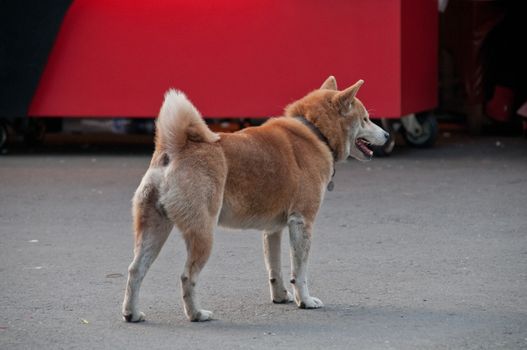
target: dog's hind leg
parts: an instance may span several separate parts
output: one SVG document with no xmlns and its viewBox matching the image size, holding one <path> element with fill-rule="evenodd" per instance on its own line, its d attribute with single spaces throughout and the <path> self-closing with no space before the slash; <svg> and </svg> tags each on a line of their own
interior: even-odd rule
<svg viewBox="0 0 527 350">
<path fill-rule="evenodd" d="M 168 236 L 173 226 L 170 220 L 167 219 L 161 208 L 158 207 L 158 191 L 154 184 L 148 182 L 148 172 L 134 195 L 133 205 L 134 227 L 135 235 L 134 258 L 128 269 L 128 277 L 124 300 L 122 309 L 123 317 L 127 322 L 139 322 L 144 320 L 145 315 L 137 310 L 138 298 L 141 284 L 149 268 L 158 255 Z"/>
<path fill-rule="evenodd" d="M 208 260 L 211 252 L 213 241 L 213 224 L 211 223 L 207 228 L 185 230 L 182 237 L 185 239 L 187 250 L 187 258 L 184 270 L 181 279 L 182 294 L 185 312 L 189 320 L 194 322 L 211 320 L 212 312 L 205 310 L 199 308 L 195 292 L 195 288 L 199 274 Z"/>
<path fill-rule="evenodd" d="M 291 214 L 288 220 L 289 230 L 290 235 L 291 261 L 292 276 L 291 280 L 294 290 L 295 301 L 299 307 L 308 309 L 319 308 L 324 306 L 320 299 L 310 296 L 309 294 L 307 278 L 307 262 L 310 248 L 311 238 L 311 222 L 307 222 L 300 214 Z"/>
<path fill-rule="evenodd" d="M 212 316 L 212 312 L 200 308 L 195 293 L 195 289 L 200 272 L 204 267 L 211 253 L 213 242 L 213 232 L 218 222 L 223 199 L 223 194 L 226 176 L 226 164 L 222 154 L 216 146 L 200 143 L 190 143 L 187 150 L 189 156 L 182 157 L 173 173 L 168 178 L 168 186 L 169 190 L 161 199 L 169 217 L 180 231 L 185 242 L 187 251 L 187 258 L 181 278 L 181 288 L 185 313 L 190 321 L 208 321 Z"/>
<path fill-rule="evenodd" d="M 268 273 L 271 296 L 271 300 L 275 303 L 288 303 L 294 299 L 284 286 L 281 269 L 281 237 L 282 231 L 270 232 L 267 231 L 263 233 L 263 243 L 265 262 Z"/>
</svg>

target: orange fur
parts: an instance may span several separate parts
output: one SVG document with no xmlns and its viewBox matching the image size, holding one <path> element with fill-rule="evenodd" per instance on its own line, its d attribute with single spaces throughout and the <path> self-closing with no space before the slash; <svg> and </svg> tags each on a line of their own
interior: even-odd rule
<svg viewBox="0 0 527 350">
<path fill-rule="evenodd" d="M 305 265 L 307 261 L 313 224 L 334 169 L 333 150 L 337 161 L 345 160 L 350 154 L 359 159 L 368 158 L 358 149 L 357 140 L 362 139 L 380 145 L 387 137 L 386 133 L 369 122 L 367 111 L 356 96 L 363 80 L 342 91 L 338 91 L 335 77 L 328 77 L 322 86 L 286 108 L 284 117 L 275 118 L 258 127 L 251 127 L 235 133 L 217 135 L 209 130 L 197 110 L 182 93 L 171 90 L 167 92 L 156 126 L 156 148 L 149 168 L 134 197 L 133 206 L 136 252 L 130 270 L 123 310 L 126 320 L 140 321 L 144 317 L 136 309 L 135 303 L 142 278 L 157 255 L 172 225 L 176 225 L 182 233 L 187 245 L 187 260 L 182 277 L 182 291 L 186 314 L 191 320 L 202 321 L 211 318 L 211 313 L 198 307 L 194 295 L 194 288 L 199 273 L 210 256 L 215 224 L 236 228 L 251 228 L 265 231 L 264 243 L 271 284 L 271 293 L 274 301 L 285 302 L 289 300 L 289 294 L 283 286 L 279 264 L 279 239 L 281 230 L 289 225 L 295 299 L 300 307 L 314 308 L 323 306 L 319 299 L 309 296 Z M 327 138 L 330 148 L 308 127 L 294 116 L 302 116 L 317 128 Z"/>
</svg>

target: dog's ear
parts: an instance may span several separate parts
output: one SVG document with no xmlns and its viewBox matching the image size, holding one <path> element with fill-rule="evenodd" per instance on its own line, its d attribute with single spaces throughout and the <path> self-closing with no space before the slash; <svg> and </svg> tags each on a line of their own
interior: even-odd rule
<svg viewBox="0 0 527 350">
<path fill-rule="evenodd" d="M 355 84 L 342 91 L 338 93 L 333 97 L 333 101 L 339 108 L 341 114 L 345 116 L 351 113 L 353 107 L 354 99 L 359 89 L 365 81 L 359 79 Z"/>
<path fill-rule="evenodd" d="M 337 90 L 338 90 L 336 80 L 334 76 L 329 76 L 324 82 L 320 88 L 320 89 Z"/>
</svg>

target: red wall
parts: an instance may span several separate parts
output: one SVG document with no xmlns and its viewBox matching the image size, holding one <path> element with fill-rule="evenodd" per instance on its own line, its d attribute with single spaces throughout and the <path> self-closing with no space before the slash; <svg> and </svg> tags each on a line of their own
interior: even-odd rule
<svg viewBox="0 0 527 350">
<path fill-rule="evenodd" d="M 30 109 L 30 116 L 122 116 L 133 117 L 156 116 L 164 93 L 170 86 L 183 90 L 206 117 L 253 117 L 279 115 L 287 104 L 319 86 L 329 74 L 334 74 L 341 89 L 363 78 L 366 83 L 358 94 L 374 116 L 397 117 L 410 111 L 434 108 L 436 101 L 436 77 L 437 13 L 435 0 L 288 0 L 229 0 L 185 0 L 132 1 L 128 0 L 76 0 L 67 14 Z"/>
</svg>

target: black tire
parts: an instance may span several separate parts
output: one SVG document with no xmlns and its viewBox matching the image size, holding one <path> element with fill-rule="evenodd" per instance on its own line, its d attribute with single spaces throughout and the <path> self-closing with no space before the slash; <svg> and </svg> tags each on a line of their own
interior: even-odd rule
<svg viewBox="0 0 527 350">
<path fill-rule="evenodd" d="M 428 148 L 433 147 L 437 139 L 438 134 L 439 130 L 437 121 L 435 117 L 432 113 L 424 113 L 416 115 L 416 117 L 422 129 L 421 135 L 415 135 L 408 131 L 404 127 L 400 129 L 406 141 L 410 146 L 418 148 Z"/>
<path fill-rule="evenodd" d="M 7 144 L 8 136 L 8 130 L 6 122 L 0 121 L 0 150 L 2 150 L 5 146 Z"/>
<path fill-rule="evenodd" d="M 395 141 L 392 135 L 390 135 L 390 137 L 386 144 L 382 146 L 376 146 L 372 147 L 375 156 L 380 157 L 386 157 L 391 155 L 393 151 L 395 145 Z"/>
<path fill-rule="evenodd" d="M 39 120 L 30 119 L 26 129 L 23 134 L 24 138 L 24 142 L 30 147 L 35 146 L 42 144 L 46 133 L 46 126 L 44 122 Z"/>
</svg>

